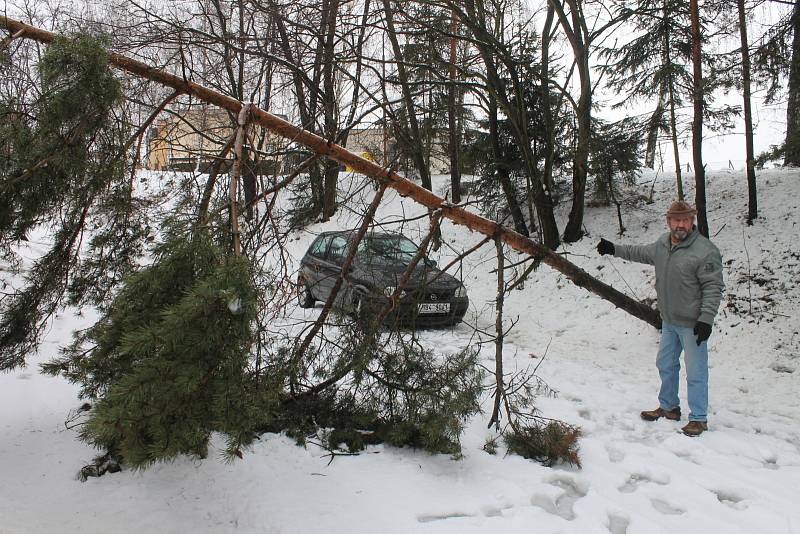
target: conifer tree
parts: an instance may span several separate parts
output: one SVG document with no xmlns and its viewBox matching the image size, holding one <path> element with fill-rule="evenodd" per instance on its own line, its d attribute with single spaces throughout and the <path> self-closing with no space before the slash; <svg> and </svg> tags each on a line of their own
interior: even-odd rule
<svg viewBox="0 0 800 534">
<path fill-rule="evenodd" d="M 610 61 L 604 66 L 609 86 L 623 93 L 626 99 L 617 104 L 622 106 L 628 101 L 658 97 L 657 111 L 651 118 L 650 130 L 655 125 L 658 129 L 665 130 L 669 133 L 673 150 L 678 198 L 684 198 L 679 149 L 679 128 L 676 111 L 684 104 L 684 98 L 691 86 L 691 74 L 688 69 L 690 46 L 689 29 L 684 19 L 688 21 L 688 5 L 686 0 L 641 0 L 633 7 L 623 7 L 621 17 L 627 14 L 636 31 L 636 37 L 619 47 L 605 47 L 600 50 L 600 57 Z M 659 111 L 663 98 L 669 116 L 666 122 Z"/>
<path fill-rule="evenodd" d="M 113 117 L 121 98 L 121 86 L 108 69 L 106 52 L 102 42 L 86 36 L 58 38 L 48 49 L 38 66 L 41 88 L 38 99 L 33 102 L 10 98 L 0 104 L 4 126 L 0 131 L 4 157 L 0 169 L 0 248 L 6 257 L 13 256 L 12 247 L 27 239 L 29 234 L 44 226 L 54 229 L 53 247 L 26 273 L 26 286 L 0 302 L 0 370 L 24 365 L 24 356 L 37 346 L 45 322 L 59 307 L 79 264 L 77 252 L 81 237 L 92 216 L 92 207 L 115 204 L 119 213 L 130 209 L 125 163 L 119 151 L 124 141 L 124 126 Z M 120 246 L 114 253 L 123 264 L 141 240 L 130 239 L 127 228 L 117 227 L 107 233 L 106 239 Z"/>
<path fill-rule="evenodd" d="M 82 395 L 96 402 L 80 434 L 81 438 L 101 449 L 123 458 L 131 467 L 142 467 L 183 454 L 204 456 L 210 432 L 223 432 L 228 440 L 227 454 L 241 455 L 241 449 L 254 439 L 269 407 L 257 398 L 254 376 L 249 371 L 249 348 L 254 339 L 255 292 L 251 265 L 245 257 L 227 255 L 205 230 L 197 230 L 171 220 L 165 229 L 168 233 L 167 240 L 156 248 L 153 264 L 131 275 L 99 321 L 89 329 L 78 333 L 73 344 L 64 349 L 63 356 L 43 366 L 46 372 L 65 375 L 70 381 L 81 384 Z"/>
</svg>

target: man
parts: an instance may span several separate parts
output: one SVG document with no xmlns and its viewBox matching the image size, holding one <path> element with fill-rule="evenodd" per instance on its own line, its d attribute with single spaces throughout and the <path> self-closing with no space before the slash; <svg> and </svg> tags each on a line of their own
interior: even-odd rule
<svg viewBox="0 0 800 534">
<path fill-rule="evenodd" d="M 675 201 L 665 213 L 669 232 L 664 234 L 654 243 L 647 245 L 616 245 L 604 239 L 596 246 L 600 255 L 610 254 L 628 260 L 655 266 L 657 301 L 662 320 L 661 340 L 656 362 L 661 381 L 658 409 L 640 412 L 645 421 L 654 421 L 662 417 L 671 420 L 680 420 L 681 414 L 679 396 L 680 354 L 683 350 L 687 376 L 687 393 L 690 412 L 688 424 L 681 429 L 688 436 L 698 436 L 707 430 L 708 382 L 708 360 L 707 341 L 711 333 L 713 321 L 720 303 L 724 287 L 720 252 L 710 240 L 700 234 L 695 225 L 696 210 L 687 202 Z"/>
</svg>

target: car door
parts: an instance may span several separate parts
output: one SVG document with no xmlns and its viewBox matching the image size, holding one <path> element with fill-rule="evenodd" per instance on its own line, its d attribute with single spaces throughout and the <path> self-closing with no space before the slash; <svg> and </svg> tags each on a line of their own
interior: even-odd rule
<svg viewBox="0 0 800 534">
<path fill-rule="evenodd" d="M 327 299 L 331 292 L 335 283 L 341 272 L 341 267 L 347 253 L 348 245 L 348 240 L 346 235 L 342 234 L 333 234 L 327 248 L 327 252 L 324 260 L 320 262 L 320 268 L 318 272 L 319 278 L 318 284 L 321 290 L 318 296 L 321 299 Z"/>
<path fill-rule="evenodd" d="M 322 234 L 312 243 L 303 259 L 301 268 L 303 277 L 315 298 L 322 300 L 328 297 L 324 287 L 320 283 L 321 279 L 325 277 L 323 268 L 325 264 L 325 258 L 329 244 L 333 236 L 329 234 Z"/>
</svg>

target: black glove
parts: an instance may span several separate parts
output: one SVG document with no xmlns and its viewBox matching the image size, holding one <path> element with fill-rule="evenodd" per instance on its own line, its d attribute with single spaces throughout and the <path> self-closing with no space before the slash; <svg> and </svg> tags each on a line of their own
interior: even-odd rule
<svg viewBox="0 0 800 534">
<path fill-rule="evenodd" d="M 712 330 L 712 326 L 704 322 L 698 321 L 694 327 L 693 332 L 697 337 L 697 345 L 699 346 L 702 342 L 707 340 L 710 336 Z"/>
<path fill-rule="evenodd" d="M 597 250 L 600 255 L 604 255 L 608 254 L 615 255 L 615 247 L 613 243 L 602 238 L 601 239 L 597 246 Z"/>
</svg>

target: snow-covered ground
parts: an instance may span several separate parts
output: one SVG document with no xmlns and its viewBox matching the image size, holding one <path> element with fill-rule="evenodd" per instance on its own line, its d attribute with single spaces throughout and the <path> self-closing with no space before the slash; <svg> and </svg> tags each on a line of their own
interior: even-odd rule
<svg viewBox="0 0 800 534">
<path fill-rule="evenodd" d="M 471 533 L 767 533 L 800 534 L 800 387 L 800 170 L 770 170 L 759 173 L 761 219 L 752 227 L 745 226 L 746 202 L 745 180 L 742 172 L 714 172 L 708 178 L 709 220 L 713 239 L 722 251 L 728 289 L 711 338 L 710 431 L 695 439 L 682 435 L 675 421 L 643 422 L 638 411 L 657 407 L 658 379 L 654 365 L 658 336 L 655 330 L 574 285 L 544 265 L 506 299 L 506 318 L 518 322 L 506 341 L 506 368 L 513 370 L 539 365 L 538 374 L 559 394 L 538 399 L 541 414 L 580 426 L 582 467 L 547 468 L 516 456 L 490 455 L 481 448 L 494 434 L 486 428 L 487 414 L 476 416 L 463 435 L 463 459 L 383 446 L 372 446 L 358 456 L 331 459 L 313 444 L 303 449 L 283 435 L 267 435 L 239 461 L 228 464 L 213 455 L 201 462 L 183 459 L 141 472 L 125 471 L 79 482 L 75 473 L 95 455 L 63 424 L 70 410 L 78 407 L 77 388 L 60 379 L 38 375 L 37 364 L 50 358 L 83 319 L 67 313 L 55 320 L 40 354 L 30 359 L 28 368 L 0 375 L 0 533 L 131 533 L 236 532 L 259 533 Z M 654 295 L 652 268 L 597 256 L 594 247 L 600 236 L 619 242 L 650 242 L 664 230 L 663 212 L 674 194 L 670 177 L 663 177 L 656 182 L 655 203 L 627 211 L 625 236 L 618 237 L 614 209 L 588 208 L 585 222 L 590 237 L 562 249 L 574 263 L 637 299 Z M 467 323 L 450 330 L 421 331 L 422 342 L 445 350 L 458 350 L 471 341 L 474 327 L 493 329 L 494 245 L 487 245 L 464 262 L 463 274 L 473 306 Z M 446 224 L 440 263 L 482 239 L 465 229 Z M 420 208 L 390 192 L 380 214 L 384 221 L 422 213 Z M 343 212 L 336 222 L 314 227 L 289 244 L 296 261 L 317 231 L 333 226 L 352 227 L 357 219 Z M 420 222 L 404 226 L 406 234 L 419 239 Z M 292 311 L 293 316 L 314 318 L 318 309 Z M 487 345 L 482 355 L 490 365 L 495 348 Z"/>
</svg>

